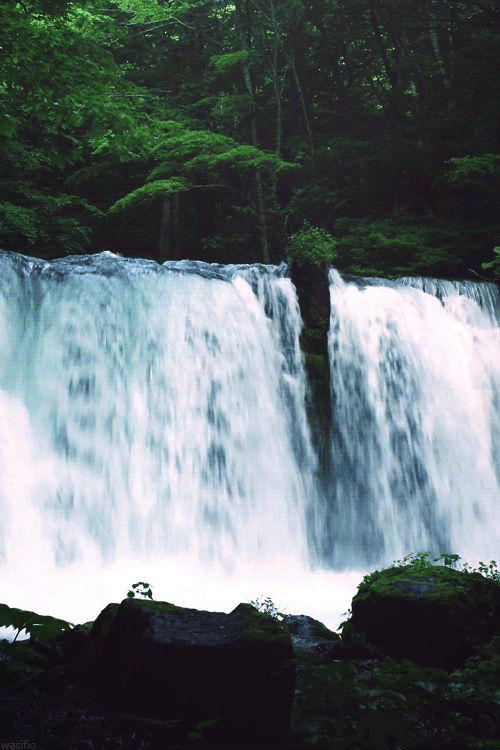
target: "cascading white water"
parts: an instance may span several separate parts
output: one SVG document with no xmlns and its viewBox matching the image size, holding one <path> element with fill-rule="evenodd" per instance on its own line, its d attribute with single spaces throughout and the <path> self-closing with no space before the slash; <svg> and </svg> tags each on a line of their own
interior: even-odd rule
<svg viewBox="0 0 500 750">
<path fill-rule="evenodd" d="M 344 283 L 337 272 L 331 272 L 332 314 L 329 345 L 332 375 L 333 422 L 332 455 L 333 468 L 326 504 L 317 517 L 322 554 L 335 566 L 353 566 L 360 558 L 372 565 L 402 557 L 411 551 L 456 552 L 468 561 L 497 555 L 500 538 L 500 445 L 499 441 L 500 331 L 495 314 L 498 310 L 498 292 L 495 286 L 407 279 L 396 282 L 370 280 L 367 284 Z M 419 285 L 432 291 L 431 295 L 413 287 Z"/>
<path fill-rule="evenodd" d="M 227 609 L 247 599 L 267 594 L 288 611 L 302 611 L 335 626 L 366 570 L 421 549 L 456 552 L 472 563 L 496 555 L 499 540 L 500 340 L 493 303 L 484 303 L 476 288 L 438 285 L 427 294 L 415 281 L 346 283 L 332 271 L 332 321 L 330 335 L 333 407 L 331 463 L 320 477 L 305 410 L 306 383 L 298 341 L 301 325 L 297 301 L 285 267 L 221 266 L 183 261 L 164 264 L 123 258 L 107 253 L 48 262 L 0 253 L 0 551 L 0 601 L 75 621 L 93 619 L 107 602 L 122 599 L 131 583 L 143 579 L 153 584 L 155 597 L 198 608 Z"/>
</svg>

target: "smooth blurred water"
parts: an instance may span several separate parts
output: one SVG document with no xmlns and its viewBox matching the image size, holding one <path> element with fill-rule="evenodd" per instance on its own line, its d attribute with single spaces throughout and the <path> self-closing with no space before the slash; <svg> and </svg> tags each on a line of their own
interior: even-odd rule
<svg viewBox="0 0 500 750">
<path fill-rule="evenodd" d="M 323 558 L 336 567 L 361 560 L 373 567 L 416 551 L 429 550 L 437 555 L 452 550 L 471 562 L 497 555 L 500 536 L 499 476 L 500 468 L 499 418 L 500 368 L 500 330 L 497 323 L 498 291 L 494 285 L 440 282 L 440 297 L 413 288 L 426 280 L 361 284 L 345 283 L 336 272 L 331 272 L 332 319 L 329 341 L 334 422 L 332 443 L 333 469 L 324 510 L 317 515 L 318 538 Z"/>
<path fill-rule="evenodd" d="M 345 282 L 332 271 L 332 316 L 330 338 L 333 409 L 330 474 L 321 477 L 304 410 L 306 383 L 298 340 L 301 324 L 296 296 L 285 266 L 220 266 L 187 261 L 158 264 L 104 253 L 49 262 L 0 253 L 0 602 L 76 621 L 92 620 L 109 601 L 120 601 L 135 581 L 149 581 L 156 598 L 198 608 L 229 610 L 241 601 L 270 596 L 281 609 L 313 615 L 336 628 L 365 572 L 415 551 L 456 552 L 472 564 L 496 556 L 499 542 L 500 332 L 496 322 L 495 291 L 482 285 L 426 288 L 422 280 Z"/>
</svg>

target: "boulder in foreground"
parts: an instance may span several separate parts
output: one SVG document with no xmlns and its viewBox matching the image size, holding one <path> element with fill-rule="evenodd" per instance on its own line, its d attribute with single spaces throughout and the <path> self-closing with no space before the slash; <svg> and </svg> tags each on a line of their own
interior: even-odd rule
<svg viewBox="0 0 500 750">
<path fill-rule="evenodd" d="M 434 667 L 450 671 L 463 667 L 466 659 L 474 654 L 477 648 L 489 642 L 493 636 L 500 633 L 500 586 L 494 581 L 486 578 L 477 572 L 459 571 L 444 566 L 428 564 L 419 568 L 415 566 L 398 566 L 375 572 L 364 579 L 352 601 L 352 616 L 343 636 L 347 642 L 356 640 L 355 634 L 365 633 L 367 643 L 378 647 L 397 660 L 408 659 L 424 667 Z"/>
<path fill-rule="evenodd" d="M 247 604 L 241 604 L 230 614 L 181 608 L 165 602 L 127 599 L 118 604 L 109 605 L 99 615 L 91 631 L 88 644 L 74 669 L 74 676 L 103 697 L 115 711 L 153 721 L 179 720 L 179 729 L 192 732 L 200 722 L 218 721 L 203 731 L 204 747 L 250 748 L 262 750 L 278 750 L 287 746 L 294 691 L 295 668 L 287 663 L 294 656 L 290 635 L 276 620 Z"/>
</svg>

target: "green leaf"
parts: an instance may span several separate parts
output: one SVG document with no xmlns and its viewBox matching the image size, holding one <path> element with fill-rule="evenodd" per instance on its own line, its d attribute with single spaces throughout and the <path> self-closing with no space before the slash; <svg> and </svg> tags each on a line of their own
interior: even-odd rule
<svg viewBox="0 0 500 750">
<path fill-rule="evenodd" d="M 43 640 L 55 638 L 63 631 L 71 629 L 71 624 L 63 620 L 49 616 L 45 616 L 29 611 L 9 607 L 4 604 L 0 604 L 0 626 L 10 627 L 11 626 L 20 631 L 24 629 L 34 638 L 38 640 Z"/>
</svg>

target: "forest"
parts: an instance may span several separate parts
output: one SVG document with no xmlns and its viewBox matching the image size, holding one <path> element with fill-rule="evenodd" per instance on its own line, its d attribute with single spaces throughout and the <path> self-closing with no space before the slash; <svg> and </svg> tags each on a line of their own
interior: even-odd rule
<svg viewBox="0 0 500 750">
<path fill-rule="evenodd" d="M 278 263 L 288 258 L 289 248 L 327 247 L 336 267 L 345 274 L 386 276 L 421 275 L 463 279 L 494 278 L 500 230 L 500 4 L 495 0 L 210 0 L 22 0 L 3 0 L 0 9 L 0 248 L 46 259 L 105 251 L 163 261 L 187 258 L 215 263 Z"/>
</svg>

